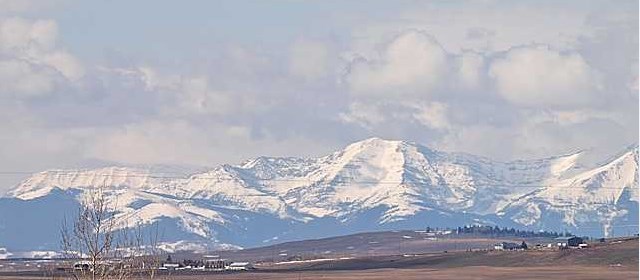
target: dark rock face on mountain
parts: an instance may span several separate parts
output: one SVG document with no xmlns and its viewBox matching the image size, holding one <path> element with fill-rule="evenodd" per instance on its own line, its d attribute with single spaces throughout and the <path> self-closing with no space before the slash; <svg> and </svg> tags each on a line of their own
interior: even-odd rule
<svg viewBox="0 0 640 280">
<path fill-rule="evenodd" d="M 85 170 L 50 170 L 36 174 L 19 184 L 0 200 L 0 248 L 6 247 L 10 250 L 54 250 L 58 248 L 58 232 L 63 216 L 72 214 L 83 194 L 101 187 L 116 208 L 118 217 L 127 217 L 129 224 L 160 224 L 167 246 L 175 246 L 216 248 L 257 246 L 282 241 L 367 231 L 420 228 L 428 226 L 457 226 L 473 223 L 558 231 L 569 230 L 577 234 L 600 236 L 638 221 L 638 148 L 634 147 L 610 162 L 593 168 L 578 168 L 576 163 L 581 153 L 536 160 L 500 162 L 472 155 L 440 152 L 414 143 L 373 138 L 352 144 L 342 150 L 317 158 L 278 158 L 260 157 L 238 165 L 223 165 L 208 171 L 190 174 L 168 176 L 143 168 L 113 167 Z"/>
</svg>

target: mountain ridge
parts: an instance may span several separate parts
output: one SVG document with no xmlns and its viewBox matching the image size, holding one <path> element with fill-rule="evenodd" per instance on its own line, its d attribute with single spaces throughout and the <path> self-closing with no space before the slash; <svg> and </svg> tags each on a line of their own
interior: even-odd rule
<svg viewBox="0 0 640 280">
<path fill-rule="evenodd" d="M 162 223 L 173 230 L 172 241 L 187 240 L 229 245 L 248 246 L 289 238 L 316 237 L 335 232 L 348 233 L 353 230 L 451 224 L 480 223 L 550 230 L 570 229 L 578 233 L 593 234 L 599 230 L 583 230 L 579 228 L 599 226 L 601 233 L 609 225 L 637 217 L 638 190 L 637 185 L 638 147 L 628 150 L 621 157 L 595 168 L 583 170 L 576 165 L 583 151 L 548 158 L 502 162 L 468 154 L 442 152 L 411 142 L 369 138 L 324 156 L 309 158 L 285 157 L 259 157 L 234 165 L 224 164 L 205 171 L 169 176 L 163 176 L 145 168 L 110 167 L 84 170 L 57 170 L 40 172 L 18 184 L 0 200 L 18 199 L 27 203 L 48 196 L 54 189 L 77 200 L 84 191 L 105 187 L 109 201 L 118 202 L 119 215 L 131 217 L 133 223 L 149 224 Z M 258 234 L 253 231 L 257 224 L 270 228 Z M 0 245 L 4 242 L 0 233 Z"/>
</svg>

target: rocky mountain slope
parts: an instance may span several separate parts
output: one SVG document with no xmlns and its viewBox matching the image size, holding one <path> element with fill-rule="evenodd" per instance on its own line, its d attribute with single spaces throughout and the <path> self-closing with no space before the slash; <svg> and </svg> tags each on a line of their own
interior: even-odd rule
<svg viewBox="0 0 640 280">
<path fill-rule="evenodd" d="M 632 147 L 619 157 L 593 169 L 578 168 L 577 163 L 582 153 L 577 153 L 536 160 L 500 162 L 473 155 L 441 152 L 410 142 L 385 140 L 373 138 L 349 145 L 344 149 L 319 158 L 281 158 L 261 157 L 236 165 L 223 165 L 210 170 L 188 174 L 163 173 L 147 168 L 112 167 L 86 170 L 49 170 L 34 175 L 19 184 L 0 201 L 0 247 L 23 249 L 44 249 L 57 247 L 57 226 L 63 215 L 68 215 L 82 195 L 90 190 L 103 189 L 111 203 L 117 207 L 118 217 L 129 220 L 128 224 L 160 224 L 166 242 L 206 246 L 254 246 L 277 241 L 319 237 L 363 231 L 441 226 L 457 226 L 470 223 L 481 223 L 558 231 L 569 230 L 576 233 L 599 236 L 614 229 L 638 222 L 638 147 Z M 31 239 L 21 235 L 22 231 L 48 232 L 48 236 Z"/>
</svg>

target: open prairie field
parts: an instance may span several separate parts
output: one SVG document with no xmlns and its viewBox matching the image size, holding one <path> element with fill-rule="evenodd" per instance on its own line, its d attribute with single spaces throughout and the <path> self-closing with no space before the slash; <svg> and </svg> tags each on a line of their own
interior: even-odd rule
<svg viewBox="0 0 640 280">
<path fill-rule="evenodd" d="M 445 234 L 441 235 L 429 234 L 423 231 L 407 230 L 391 231 L 369 232 L 325 238 L 288 242 L 267 246 L 247 249 L 212 252 L 206 254 L 214 255 L 224 259 L 243 260 L 254 262 L 276 262 L 297 259 L 330 258 L 343 258 L 347 257 L 356 258 L 412 254 L 436 253 L 484 249 L 492 248 L 493 244 L 505 241 L 517 243 L 524 241 L 529 245 L 553 243 L 553 238 L 504 236 L 461 234 Z M 173 258 L 199 259 L 203 255 L 189 254 L 173 254 Z"/>
<path fill-rule="evenodd" d="M 343 280 L 352 279 L 638 279 L 638 238 L 622 240 L 616 240 L 601 244 L 595 243 L 589 248 L 583 249 L 554 250 L 502 251 L 485 251 L 437 253 L 406 255 L 392 255 L 293 262 L 263 263 L 256 265 L 256 270 L 249 272 L 227 273 L 220 274 L 209 272 L 185 272 L 159 275 L 156 279 L 177 279 L 181 280 L 210 279 L 238 280 L 247 279 L 328 279 Z M 0 274 L 1 280 L 16 279 L 54 279 L 50 276 L 46 277 L 43 272 L 31 271 L 25 271 L 18 273 L 8 273 Z"/>
<path fill-rule="evenodd" d="M 422 268 L 408 269 L 381 269 L 338 271 L 316 271 L 294 272 L 254 273 L 231 275 L 219 275 L 204 277 L 200 275 L 175 277 L 170 279 L 226 279 L 230 280 L 269 279 L 293 280 L 300 279 L 350 280 L 369 279 L 383 280 L 390 279 L 404 279 L 408 280 L 431 279 L 556 279 L 638 279 L 637 269 L 623 269 L 603 267 L 564 266 L 548 267 L 499 267 L 476 266 L 472 267 L 464 267 L 437 269 Z"/>
<path fill-rule="evenodd" d="M 271 280 L 294 280 L 305 279 L 310 280 L 314 279 L 337 280 L 375 279 L 379 280 L 394 279 L 412 280 L 423 279 L 494 279 L 498 280 L 505 279 L 563 279 L 572 280 L 591 279 L 595 280 L 600 279 L 638 279 L 638 268 L 626 268 L 591 266 L 518 267 L 505 267 L 473 266 L 471 267 L 441 268 L 375 269 L 332 271 L 307 271 L 275 272 L 255 272 L 231 274 L 187 275 L 160 276 L 155 279 L 193 280 L 197 279 L 244 280 L 260 279 Z M 12 279 L 27 280 L 62 279 L 58 278 L 27 276 L 0 276 L 4 280 Z"/>
</svg>

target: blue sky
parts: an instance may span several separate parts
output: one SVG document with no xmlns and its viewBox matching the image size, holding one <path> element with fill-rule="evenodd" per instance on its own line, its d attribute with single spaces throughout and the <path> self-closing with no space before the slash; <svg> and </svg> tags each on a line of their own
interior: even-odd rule
<svg viewBox="0 0 640 280">
<path fill-rule="evenodd" d="M 210 166 L 226 162 L 234 163 L 258 155 L 303 156 L 323 154 L 357 140 L 373 136 L 414 141 L 442 150 L 467 152 L 504 160 L 549 156 L 582 149 L 592 151 L 596 158 L 607 157 L 638 141 L 638 1 L 170 1 L 36 1 L 0 0 L 0 167 L 7 171 L 37 171 L 50 168 L 85 167 L 106 163 L 131 164 L 189 164 Z M 0 192 L 20 180 L 20 176 L 0 177 Z"/>
</svg>

